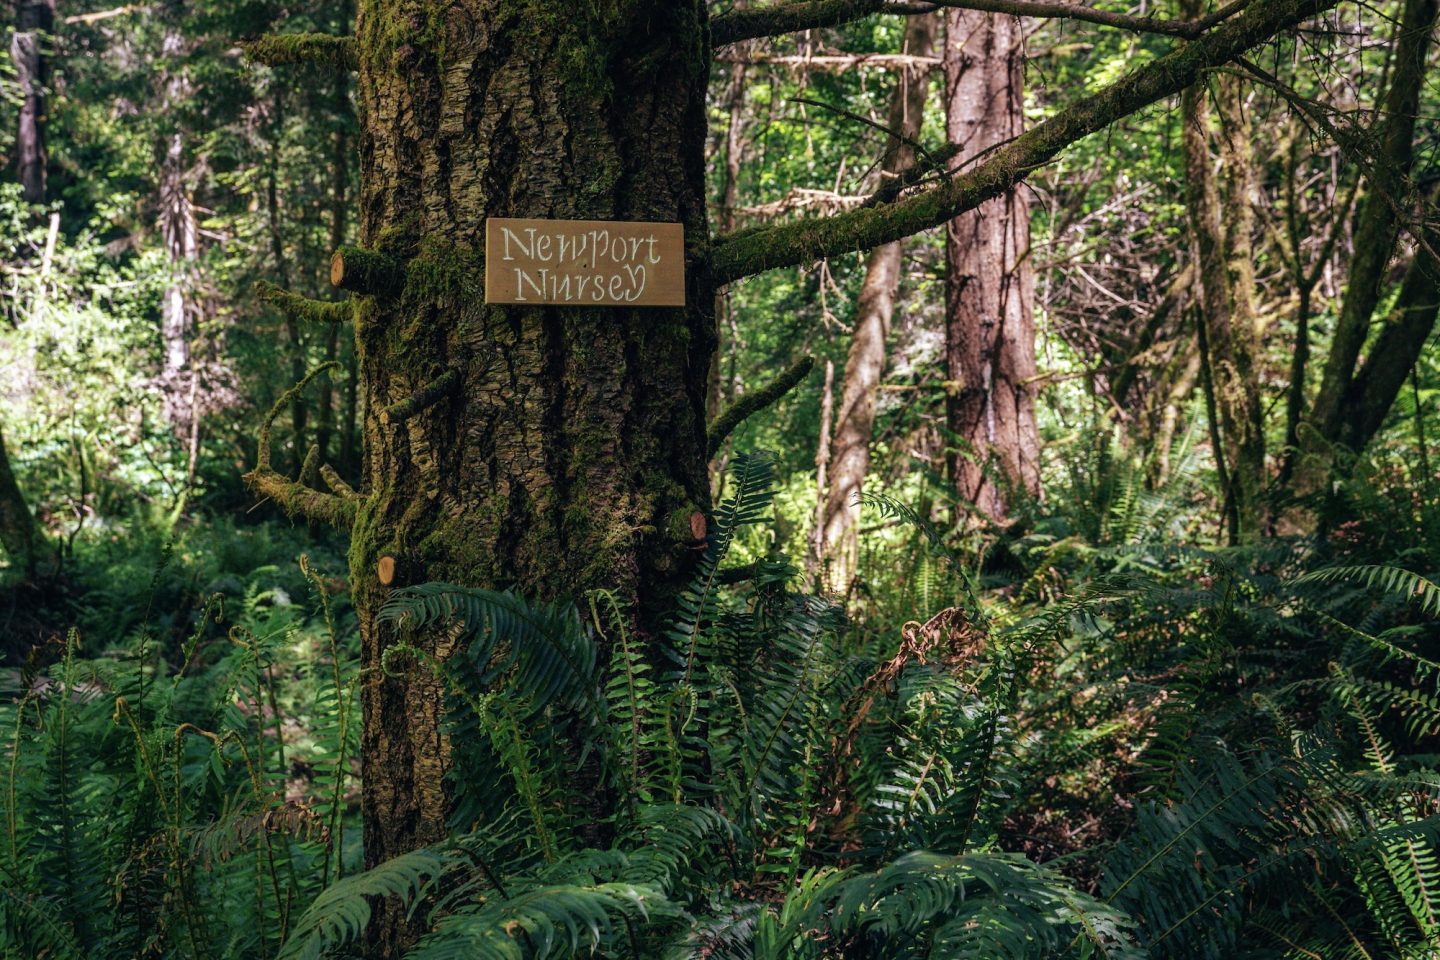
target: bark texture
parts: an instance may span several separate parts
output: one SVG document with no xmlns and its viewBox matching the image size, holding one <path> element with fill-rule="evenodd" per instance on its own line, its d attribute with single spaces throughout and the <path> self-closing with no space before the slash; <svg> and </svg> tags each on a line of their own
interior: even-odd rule
<svg viewBox="0 0 1440 960">
<path fill-rule="evenodd" d="M 846 592 L 854 572 L 858 551 L 857 526 L 859 507 L 857 500 L 868 472 L 878 387 L 886 364 L 887 345 L 902 268 L 902 241 L 894 241 L 871 250 L 858 302 L 835 420 L 822 529 L 821 551 L 828 564 L 827 585 L 839 592 Z M 898 178 L 915 165 L 917 158 L 912 145 L 920 133 L 929 86 L 928 72 L 920 66 L 905 68 L 899 76 L 888 119 L 888 129 L 899 133 L 889 138 L 881 167 L 884 180 Z M 912 18 L 907 24 L 903 52 L 914 57 L 930 57 L 938 25 L 936 17 L 927 15 Z"/>
<path fill-rule="evenodd" d="M 1039 444 L 1034 412 L 1034 278 L 1030 255 L 1029 205 L 1022 188 L 1014 188 L 950 220 L 946 235 L 947 277 L 946 287 L 947 427 L 962 448 L 949 462 L 959 496 L 991 520 L 1003 523 L 1008 517 L 1012 492 L 1039 493 Z M 947 14 L 944 62 L 948 138 L 959 149 L 951 168 L 959 171 L 1023 132 L 1023 30 L 1017 17 L 957 9 Z"/>
<path fill-rule="evenodd" d="M 15 29 L 10 42 L 10 55 L 20 99 L 20 107 L 15 147 L 17 171 L 24 201 L 31 204 L 43 204 L 46 200 L 47 162 L 45 148 L 46 97 L 50 72 L 47 50 L 55 24 L 55 0 L 18 0 Z"/>
<path fill-rule="evenodd" d="M 1398 362 L 1413 363 L 1419 348 L 1406 346 L 1419 333 L 1426 310 L 1397 305 L 1363 366 L 1357 370 L 1398 244 L 1402 218 L 1416 208 L 1409 178 L 1414 164 L 1416 124 L 1439 3 L 1435 0 L 1406 0 L 1397 34 L 1392 80 L 1382 103 L 1382 118 L 1377 136 L 1381 152 L 1367 171 L 1367 190 L 1357 213 L 1351 263 L 1344 300 L 1306 429 L 1301 427 L 1298 438 L 1304 456 L 1297 472 L 1299 492 L 1310 492 L 1325 485 L 1337 446 L 1359 453 L 1383 420 L 1399 387 L 1390 388 L 1391 373 L 1380 365 Z M 1421 252 L 1408 272 L 1401 296 L 1411 304 L 1424 304 L 1431 266 L 1421 262 L 1429 256 Z M 1392 373 L 1402 382 L 1409 366 Z"/>
<path fill-rule="evenodd" d="M 1186 198 L 1191 228 L 1193 257 L 1199 276 L 1201 363 L 1207 375 L 1207 401 L 1213 408 L 1212 437 L 1216 438 L 1214 454 L 1223 487 L 1228 538 L 1232 544 L 1253 540 L 1261 531 L 1265 460 L 1264 416 L 1259 377 L 1259 333 L 1255 316 L 1252 242 L 1254 189 L 1249 126 L 1240 104 L 1241 89 L 1236 77 L 1221 77 L 1218 95 L 1225 122 L 1220 133 L 1222 168 L 1226 189 L 1222 196 L 1210 152 L 1211 124 L 1205 86 L 1197 84 L 1182 93 L 1182 116 L 1186 169 Z"/>
<path fill-rule="evenodd" d="M 368 680 L 363 692 L 364 824 L 368 865 L 444 836 L 449 749 L 441 730 L 441 689 L 426 666 L 406 662 L 397 677 L 378 670 L 382 653 L 396 639 L 375 617 L 391 588 L 426 581 L 506 587 L 544 598 L 604 585 L 633 602 L 643 635 L 687 572 L 692 512 L 710 510 L 705 451 L 705 390 L 714 337 L 714 290 L 698 261 L 689 263 L 687 309 L 487 306 L 483 303 L 484 223 L 489 216 L 682 222 L 691 252 L 703 252 L 707 230 L 704 188 L 705 9 L 702 0 L 625 0 L 579 5 L 562 0 L 459 0 L 452 2 L 365 0 L 358 15 L 361 243 L 402 266 L 403 285 L 359 298 L 356 323 L 366 446 L 362 495 L 353 530 L 351 572 Z M 378 415 L 454 370 L 460 385 L 412 418 L 384 420 Z M 376 953 L 393 956 L 404 939 L 402 919 L 388 913 L 380 919 Z M 406 638 L 441 659 L 453 653 L 436 635 Z M 394 559 L 394 583 L 382 586 L 376 568 L 382 557 Z"/>
</svg>

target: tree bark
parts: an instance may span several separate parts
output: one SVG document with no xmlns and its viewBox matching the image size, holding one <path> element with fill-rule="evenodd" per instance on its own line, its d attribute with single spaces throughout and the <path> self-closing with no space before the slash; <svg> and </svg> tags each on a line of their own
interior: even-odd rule
<svg viewBox="0 0 1440 960">
<path fill-rule="evenodd" d="M 1399 210 L 1405 205 L 1406 184 L 1414 160 L 1414 136 L 1429 47 L 1439 5 L 1435 0 L 1407 0 L 1397 33 L 1393 76 L 1381 107 L 1383 115 L 1378 137 L 1382 151 L 1369 172 L 1367 191 L 1357 216 L 1354 246 L 1345 297 L 1325 365 L 1322 382 L 1310 418 L 1324 432 L 1337 414 L 1367 335 L 1371 318 L 1381 298 L 1387 266 L 1394 254 L 1400 228 Z"/>
<path fill-rule="evenodd" d="M 1265 480 L 1265 440 L 1259 377 L 1259 340 L 1255 316 L 1252 235 L 1253 227 L 1253 175 L 1249 127 L 1240 105 L 1241 88 L 1235 77 L 1221 77 L 1219 95 L 1224 122 L 1221 155 L 1227 190 L 1222 198 L 1210 152 L 1211 127 L 1205 87 L 1197 83 L 1182 93 L 1182 117 L 1186 178 L 1186 198 L 1199 285 L 1202 366 L 1206 374 L 1207 406 L 1213 408 L 1212 438 L 1217 439 L 1213 453 L 1222 482 L 1227 538 L 1232 544 L 1251 541 L 1261 532 L 1263 487 Z"/>
<path fill-rule="evenodd" d="M 30 511 L 13 472 L 4 443 L 3 434 L 0 434 L 0 545 L 27 579 L 32 578 L 47 559 L 53 556 L 53 551 L 41 528 Z"/>
<path fill-rule="evenodd" d="M 868 472 L 878 386 L 886 364 L 886 348 L 901 274 L 902 258 L 901 240 L 879 246 L 870 252 L 858 302 L 835 421 L 820 550 L 826 562 L 829 588 L 842 593 L 848 590 L 858 555 L 857 523 L 859 507 L 857 500 Z M 891 133 L 881 167 L 883 179 L 899 177 L 914 166 L 917 158 L 911 144 L 920 133 L 929 87 L 928 72 L 922 68 L 906 69 L 899 75 L 887 122 Z M 906 25 L 903 52 L 911 56 L 930 57 L 938 24 L 932 15 L 913 17 Z"/>
<path fill-rule="evenodd" d="M 161 333 L 164 353 L 161 381 L 166 419 L 179 431 L 188 436 L 194 411 L 191 407 L 190 378 L 194 376 L 191 360 L 191 336 L 194 326 L 195 305 L 192 300 L 194 262 L 199 254 L 198 226 L 187 180 L 184 131 L 177 128 L 166 134 L 163 142 L 159 180 L 160 230 L 170 264 L 170 278 L 162 294 Z M 174 112 L 188 93 L 188 84 L 180 70 L 178 61 L 184 51 L 184 40 L 178 28 L 170 27 L 163 38 L 162 51 L 169 66 L 162 77 L 162 101 L 167 111 Z"/>
<path fill-rule="evenodd" d="M 948 466 L 960 498 L 994 522 L 1004 523 L 1009 515 L 1012 491 L 1033 496 L 1039 493 L 1039 438 L 1034 413 L 1034 278 L 1030 255 L 1029 205 L 1022 188 L 1014 188 L 949 221 L 946 234 L 946 303 L 947 423 L 952 445 L 962 441 L 965 448 L 951 453 Z M 1023 132 L 1023 31 L 1017 17 L 957 9 L 947 14 L 944 60 L 948 141 L 959 149 L 951 169 L 959 170 Z"/>
<path fill-rule="evenodd" d="M 1356 217 L 1354 247 L 1344 299 L 1324 367 L 1321 383 L 1308 418 L 1309 431 L 1302 428 L 1298 436 L 1303 455 L 1296 472 L 1299 493 L 1311 492 L 1323 486 L 1331 468 L 1333 448 L 1338 444 L 1359 453 L 1389 409 L 1364 411 L 1357 421 L 1355 402 L 1374 403 L 1394 394 L 1386 385 L 1367 397 L 1365 380 L 1375 375 L 1376 367 L 1368 361 L 1359 375 L 1356 371 L 1399 239 L 1401 214 L 1413 207 L 1408 180 L 1414 161 L 1415 127 L 1426 73 L 1430 43 L 1440 7 L 1436 0 L 1406 0 L 1397 34 L 1393 75 L 1381 106 L 1383 116 L 1377 136 L 1381 152 L 1367 172 L 1367 190 Z M 1399 358 L 1393 351 L 1411 338 L 1413 327 L 1424 312 L 1397 308 L 1390 321 L 1404 328 L 1390 333 L 1386 346 L 1387 362 Z M 1426 282 L 1424 267 L 1418 275 L 1412 266 L 1416 295 Z M 1362 421 L 1376 426 L 1356 429 Z"/>
<path fill-rule="evenodd" d="M 55 0 L 18 0 L 16 27 L 11 39 L 10 53 L 21 101 L 15 149 L 18 178 L 22 188 L 22 197 L 29 205 L 46 203 L 47 158 L 45 148 L 45 129 L 50 67 L 46 49 L 51 40 L 55 21 Z"/>
<path fill-rule="evenodd" d="M 367 679 L 363 694 L 363 814 L 367 864 L 372 865 L 445 835 L 449 749 L 441 729 L 441 689 L 427 666 L 408 662 L 399 676 L 380 670 L 382 652 L 396 638 L 376 618 L 391 588 L 428 580 L 509 588 L 544 598 L 606 586 L 631 603 L 642 635 L 652 635 L 689 567 L 692 512 L 709 512 L 704 394 L 714 341 L 714 289 L 699 258 L 708 237 L 704 177 L 706 30 L 703 0 L 622 0 L 594 6 L 557 0 L 459 0 L 431 19 L 410 5 L 363 4 L 358 18 L 361 242 L 403 265 L 403 288 L 360 298 L 356 327 L 365 418 L 364 486 L 352 533 L 351 576 Z M 681 222 L 690 248 L 686 308 L 574 308 L 485 305 L 482 299 L 484 222 L 491 216 Z M 459 373 L 459 388 L 414 417 L 386 423 L 378 412 L 414 394 L 449 369 Z M 396 956 L 407 935 L 402 917 L 388 911 L 379 918 L 376 952 Z M 434 657 L 451 654 L 438 635 L 408 638 Z M 383 586 L 376 570 L 383 557 L 394 562 L 394 582 Z"/>
</svg>

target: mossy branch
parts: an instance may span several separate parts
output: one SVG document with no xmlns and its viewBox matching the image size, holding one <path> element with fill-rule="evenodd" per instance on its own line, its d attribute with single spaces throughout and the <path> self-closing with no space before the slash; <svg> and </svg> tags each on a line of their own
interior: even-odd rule
<svg viewBox="0 0 1440 960">
<path fill-rule="evenodd" d="M 400 423 L 416 415 L 457 390 L 461 381 L 458 371 L 452 368 L 444 373 L 412 395 L 382 409 L 379 416 L 382 423 L 389 425 Z"/>
<path fill-rule="evenodd" d="M 813 367 L 814 361 L 812 357 L 805 357 L 794 364 L 779 377 L 766 386 L 739 399 L 717 417 L 708 430 L 707 455 L 713 458 L 729 435 L 742 423 L 756 413 L 774 404 L 803 380 Z"/>
<path fill-rule="evenodd" d="M 401 263 L 385 253 L 349 246 L 337 249 L 333 255 L 331 265 L 331 282 L 335 287 L 357 293 L 376 296 L 392 295 L 399 292 L 404 284 L 405 271 Z"/>
<path fill-rule="evenodd" d="M 326 301 L 314 300 L 295 294 L 267 281 L 259 281 L 254 284 L 253 291 L 259 300 L 274 307 L 282 313 L 300 322 L 326 324 L 337 324 L 350 322 L 354 315 L 354 304 L 350 301 Z"/>
<path fill-rule="evenodd" d="M 271 468 L 270 432 L 274 421 L 282 410 L 297 398 L 307 385 L 320 374 L 341 367 L 337 362 L 329 362 L 314 369 L 278 398 L 262 422 L 257 451 L 257 463 L 255 469 L 243 477 L 244 482 L 255 494 L 273 499 L 287 515 L 347 528 L 354 524 L 358 501 L 315 490 L 298 481 L 291 480 Z M 307 456 L 307 465 L 318 459 L 318 451 L 313 451 L 313 456 Z"/>
<path fill-rule="evenodd" d="M 253 62 L 271 66 L 311 64 L 328 67 L 336 70 L 353 71 L 358 70 L 358 48 L 354 37 L 315 33 L 268 34 L 241 44 L 246 58 Z"/>
<path fill-rule="evenodd" d="M 984 162 L 896 202 L 865 209 L 739 232 L 713 241 L 712 277 L 721 284 L 779 267 L 792 266 L 892 242 L 939 225 L 1012 188 L 1030 172 L 1050 161 L 1065 147 L 1149 105 L 1180 92 L 1216 65 L 1228 62 L 1280 32 L 1335 6 L 1338 0 L 1258 0 L 1243 11 L 1163 57 L 1133 71 L 1095 93 L 1082 98 L 990 154 Z"/>
<path fill-rule="evenodd" d="M 884 0 L 799 0 L 789 3 L 739 11 L 715 18 L 711 26 L 712 46 L 718 47 L 746 40 L 812 29 L 838 26 L 878 14 L 912 15 L 932 12 L 944 8 L 973 10 L 1041 19 L 1072 19 L 1134 32 L 1157 33 L 1188 38 L 1195 37 L 1244 5 L 1248 0 L 1232 2 L 1210 16 L 1195 21 L 1165 20 L 1095 9 L 1081 4 L 1048 0 L 930 0 L 921 3 Z"/>
<path fill-rule="evenodd" d="M 327 463 L 322 463 L 319 468 L 319 475 L 332 492 L 345 499 L 358 501 L 364 498 L 356 491 Z"/>
</svg>

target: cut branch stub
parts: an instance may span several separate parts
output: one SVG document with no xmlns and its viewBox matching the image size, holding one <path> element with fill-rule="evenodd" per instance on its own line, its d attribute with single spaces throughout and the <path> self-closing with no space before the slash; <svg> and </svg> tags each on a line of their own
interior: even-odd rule
<svg viewBox="0 0 1440 960">
<path fill-rule="evenodd" d="M 815 361 L 810 357 L 805 357 L 794 364 L 779 377 L 764 387 L 746 395 L 738 400 L 716 418 L 708 431 L 707 454 L 713 458 L 728 437 L 744 420 L 775 403 L 803 380 L 813 367 Z"/>
<path fill-rule="evenodd" d="M 392 585 L 395 579 L 396 567 L 396 562 L 394 557 L 388 555 L 380 557 L 377 566 L 377 576 L 381 585 L 386 586 Z"/>
<path fill-rule="evenodd" d="M 404 270 L 398 261 L 383 253 L 356 247 L 341 247 L 334 252 L 331 264 L 331 282 L 335 287 L 357 293 L 378 296 L 398 294 L 404 283 Z"/>
<path fill-rule="evenodd" d="M 446 396 L 454 393 L 460 385 L 460 374 L 454 369 L 450 369 L 412 395 L 381 410 L 379 416 L 382 423 L 388 426 L 407 420 L 437 403 Z"/>
<path fill-rule="evenodd" d="M 337 70 L 354 71 L 359 67 L 356 40 L 352 37 L 317 33 L 268 34 L 241 44 L 245 57 L 253 62 L 273 66 L 311 64 L 329 67 Z"/>
</svg>

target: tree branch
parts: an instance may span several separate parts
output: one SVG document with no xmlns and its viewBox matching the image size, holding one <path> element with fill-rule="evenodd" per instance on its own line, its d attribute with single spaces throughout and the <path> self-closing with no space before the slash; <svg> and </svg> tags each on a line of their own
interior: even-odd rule
<svg viewBox="0 0 1440 960">
<path fill-rule="evenodd" d="M 416 415 L 457 390 L 461 379 L 458 371 L 451 368 L 413 394 L 380 410 L 379 417 L 381 422 L 387 426 L 402 422 Z"/>
<path fill-rule="evenodd" d="M 271 66 L 310 64 L 325 66 L 338 70 L 353 71 L 358 69 L 358 52 L 354 37 L 315 33 L 293 33 L 289 34 L 272 34 L 242 42 L 241 46 L 247 59 L 253 62 Z"/>
<path fill-rule="evenodd" d="M 713 458 L 730 434 L 743 422 L 751 416 L 775 403 L 798 384 L 813 369 L 814 361 L 812 357 L 805 357 L 795 363 L 778 378 L 764 387 L 739 399 L 717 417 L 708 430 L 707 455 Z"/>
<path fill-rule="evenodd" d="M 274 421 L 281 411 L 296 398 L 313 379 L 323 372 L 341 368 L 337 362 L 329 362 L 316 368 L 278 398 L 262 422 L 257 451 L 256 468 L 241 479 L 255 494 L 273 499 L 287 515 L 347 528 L 353 525 L 358 507 L 358 500 L 313 490 L 302 483 L 289 479 L 271 468 L 270 432 Z"/>
<path fill-rule="evenodd" d="M 350 322 L 353 318 L 354 305 L 352 301 L 328 301 L 314 300 L 295 294 L 267 281 L 255 282 L 253 289 L 258 299 L 274 307 L 282 313 L 300 322 L 334 324 Z"/>
<path fill-rule="evenodd" d="M 711 23 L 712 45 L 717 47 L 746 40 L 811 29 L 837 26 L 877 14 L 915 15 L 945 8 L 965 9 L 1041 19 L 1072 19 L 1135 32 L 1157 33 L 1186 38 L 1195 38 L 1242 8 L 1250 0 L 1234 0 L 1211 15 L 1194 21 L 1163 20 L 1095 9 L 1081 4 L 1048 0 L 930 0 L 924 3 L 896 3 L 885 0 L 798 0 L 775 6 L 739 11 L 716 18 Z"/>
<path fill-rule="evenodd" d="M 331 282 L 335 287 L 357 293 L 377 296 L 397 293 L 404 284 L 404 269 L 399 262 L 386 254 L 361 248 L 345 246 L 336 250 L 332 256 L 331 269 Z"/>
<path fill-rule="evenodd" d="M 1034 169 L 1045 164 L 1066 147 L 1124 117 L 1184 89 L 1208 69 L 1231 60 L 1270 37 L 1336 5 L 1339 0 L 1258 0 L 1240 15 L 1073 104 L 1009 142 L 977 166 L 894 203 L 828 217 L 748 230 L 715 239 L 712 250 L 712 276 L 719 285 L 771 269 L 810 262 L 895 241 L 941 224 L 1010 189 Z"/>
</svg>

